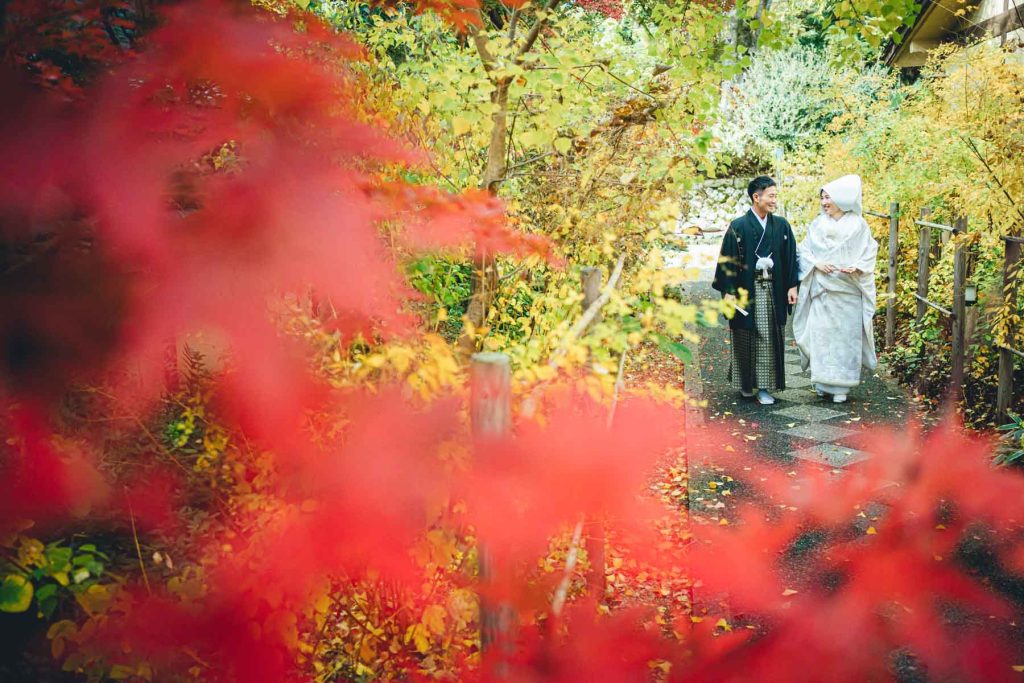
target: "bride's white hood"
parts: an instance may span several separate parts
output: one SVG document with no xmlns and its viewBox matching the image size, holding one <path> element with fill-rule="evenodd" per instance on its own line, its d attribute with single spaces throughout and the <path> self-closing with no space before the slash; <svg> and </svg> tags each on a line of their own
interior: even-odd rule
<svg viewBox="0 0 1024 683">
<path fill-rule="evenodd" d="M 822 190 L 828 194 L 834 204 L 843 211 L 862 215 L 862 183 L 859 175 L 851 174 L 837 179 L 823 186 Z"/>
</svg>

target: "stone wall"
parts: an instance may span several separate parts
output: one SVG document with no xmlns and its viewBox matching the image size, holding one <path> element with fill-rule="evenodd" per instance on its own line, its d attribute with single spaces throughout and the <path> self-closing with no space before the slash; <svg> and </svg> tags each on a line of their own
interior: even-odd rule
<svg viewBox="0 0 1024 683">
<path fill-rule="evenodd" d="M 727 178 L 707 180 L 695 186 L 682 197 L 682 217 L 679 224 L 680 232 L 698 232 L 693 228 L 698 228 L 701 233 L 719 233 L 724 231 L 733 219 L 743 214 L 751 205 L 746 193 L 749 178 Z"/>
</svg>

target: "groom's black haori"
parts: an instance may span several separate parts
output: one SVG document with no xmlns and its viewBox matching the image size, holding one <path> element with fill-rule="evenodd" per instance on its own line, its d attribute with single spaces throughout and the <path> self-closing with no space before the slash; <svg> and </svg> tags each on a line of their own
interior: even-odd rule
<svg viewBox="0 0 1024 683">
<path fill-rule="evenodd" d="M 772 391 L 785 389 L 783 330 L 786 324 L 788 311 L 787 292 L 799 284 L 796 244 L 791 227 L 786 219 L 769 213 L 764 230 L 752 209 L 731 223 L 724 237 L 712 287 L 723 294 L 739 295 L 740 288 L 748 292 L 747 316 L 737 312 L 730 322 L 733 356 L 729 375 L 733 386 L 748 395 L 757 389 Z M 759 178 L 751 183 L 750 195 L 775 185 L 769 178 Z M 757 271 L 756 266 L 759 257 L 770 257 L 774 264 L 766 271 Z"/>
</svg>

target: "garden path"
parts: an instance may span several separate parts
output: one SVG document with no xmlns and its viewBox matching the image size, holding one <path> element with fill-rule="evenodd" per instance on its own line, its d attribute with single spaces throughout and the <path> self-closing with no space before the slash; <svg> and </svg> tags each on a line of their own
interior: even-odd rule
<svg viewBox="0 0 1024 683">
<path fill-rule="evenodd" d="M 862 384 L 852 390 L 846 403 L 834 405 L 829 398 L 819 398 L 813 390 L 809 377 L 802 373 L 790 323 L 786 332 L 786 390 L 776 394 L 777 403 L 763 407 L 753 400 L 741 398 L 726 380 L 730 359 L 729 328 L 722 326 L 704 329 L 686 378 L 687 389 L 691 396 L 707 403 L 688 412 L 688 425 L 698 430 L 716 423 L 724 424 L 728 431 L 750 443 L 751 451 L 764 457 L 783 462 L 802 460 L 838 471 L 869 456 L 862 449 L 866 437 L 880 426 L 905 427 L 914 410 L 906 394 L 886 373 L 883 365 L 874 373 L 864 375 Z M 683 264 L 699 269 L 699 278 L 686 286 L 686 299 L 695 302 L 719 296 L 710 286 L 721 238 L 693 238 Z"/>
</svg>

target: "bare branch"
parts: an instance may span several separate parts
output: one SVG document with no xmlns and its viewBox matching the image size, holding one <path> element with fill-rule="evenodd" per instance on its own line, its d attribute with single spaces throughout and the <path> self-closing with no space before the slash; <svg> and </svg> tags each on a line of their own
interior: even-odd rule
<svg viewBox="0 0 1024 683">
<path fill-rule="evenodd" d="M 546 152 L 548 153 L 541 154 L 517 163 L 509 167 L 507 170 L 511 171 L 536 162 L 555 154 L 554 152 Z"/>
<path fill-rule="evenodd" d="M 494 61 L 494 57 L 487 47 L 487 39 L 485 34 L 480 30 L 483 23 L 483 16 L 478 7 L 474 12 L 480 21 L 480 26 L 473 23 L 469 24 L 467 30 L 474 43 L 486 72 L 490 73 L 493 67 Z"/>
<path fill-rule="evenodd" d="M 574 530 L 572 541 L 566 557 L 566 562 L 563 576 L 555 592 L 552 604 L 552 613 L 555 617 L 559 616 L 565 603 L 572 574 L 577 561 L 579 548 L 584 524 L 584 520 L 581 519 L 577 524 Z"/>
<path fill-rule="evenodd" d="M 579 338 L 589 326 L 603 306 L 609 301 L 612 292 L 616 287 L 621 276 L 625 259 L 625 254 L 619 256 L 615 267 L 601 294 L 583 314 L 557 349 L 552 354 L 549 364 L 554 365 L 556 360 L 567 352 L 569 345 Z"/>
<path fill-rule="evenodd" d="M 520 12 L 518 7 L 513 9 L 513 10 L 509 26 L 509 40 L 510 44 L 514 42 L 516 37 L 516 33 Z"/>
<path fill-rule="evenodd" d="M 523 44 L 517 52 L 515 60 L 515 63 L 520 63 L 522 59 L 532 48 L 540 33 L 547 23 L 547 14 L 554 10 L 560 0 L 550 0 L 543 9 L 545 16 L 537 20 L 531 28 Z"/>
<path fill-rule="evenodd" d="M 992 179 L 1021 218 L 1024 218 L 1024 213 L 1021 212 L 1019 205 L 1010 194 L 1002 182 L 971 138 L 958 135 L 971 149 L 975 155 L 984 166 Z"/>
</svg>

